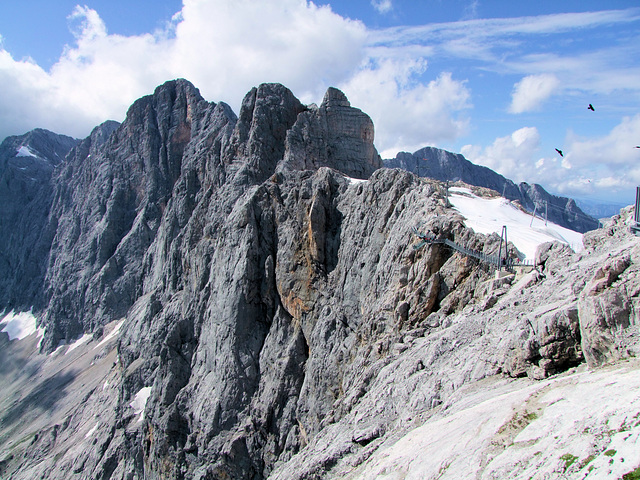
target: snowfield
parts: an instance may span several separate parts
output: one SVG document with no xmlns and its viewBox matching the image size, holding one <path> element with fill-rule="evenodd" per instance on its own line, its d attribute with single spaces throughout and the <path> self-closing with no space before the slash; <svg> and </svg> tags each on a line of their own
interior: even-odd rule
<svg viewBox="0 0 640 480">
<path fill-rule="evenodd" d="M 29 146 L 21 146 L 16 152 L 16 156 L 19 157 L 36 157 L 37 159 L 37 155 L 31 150 Z"/>
<path fill-rule="evenodd" d="M 128 405 L 133 409 L 134 413 L 138 418 L 137 423 L 141 422 L 144 418 L 144 413 L 148 399 L 150 395 L 152 387 L 145 387 L 136 393 L 133 401 Z"/>
<path fill-rule="evenodd" d="M 503 226 L 507 225 L 507 239 L 513 243 L 519 251 L 525 255 L 527 261 L 533 261 L 537 247 L 544 242 L 557 241 L 569 245 L 575 252 L 579 252 L 583 249 L 582 234 L 568 229 L 550 222 L 546 226 L 544 220 L 538 217 L 532 220 L 532 215 L 524 212 L 502 197 L 494 198 L 483 198 L 473 194 L 469 188 L 453 187 L 449 189 L 450 194 L 449 201 L 460 213 L 465 219 L 465 225 L 478 233 L 486 234 L 495 233 L 500 235 Z"/>
<path fill-rule="evenodd" d="M 2 332 L 6 332 L 9 336 L 9 340 L 20 340 L 28 336 L 37 332 L 40 337 L 45 331 L 36 327 L 37 319 L 31 311 L 27 312 L 19 312 L 11 311 L 0 320 L 0 326 L 2 326 Z"/>
</svg>

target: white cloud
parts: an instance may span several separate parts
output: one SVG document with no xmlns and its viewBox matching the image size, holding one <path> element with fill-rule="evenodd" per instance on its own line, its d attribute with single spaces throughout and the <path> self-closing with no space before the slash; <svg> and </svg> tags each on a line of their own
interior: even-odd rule
<svg viewBox="0 0 640 480">
<path fill-rule="evenodd" d="M 622 177 L 626 169 L 637 164 L 640 159 L 640 150 L 635 148 L 640 138 L 640 113 L 632 117 L 624 117 L 608 134 L 593 138 L 581 138 L 570 132 L 568 139 L 568 148 L 569 156 L 576 165 L 582 167 L 593 165 L 605 166 L 615 172 L 619 172 Z"/>
<path fill-rule="evenodd" d="M 47 72 L 31 60 L 16 60 L 5 50 L 0 48 L 0 81 L 3 91 L 0 101 L 0 138 L 39 127 L 77 136 L 86 136 L 93 126 L 109 118 L 122 120 L 129 105 L 142 95 L 151 93 L 156 86 L 169 79 L 184 77 L 193 82 L 208 100 L 228 102 L 237 111 L 243 97 L 253 86 L 270 81 L 283 83 L 303 100 L 318 101 L 327 87 L 338 83 L 354 73 L 363 60 L 366 31 L 362 23 L 343 18 L 324 7 L 298 0 L 286 0 L 258 2 L 246 0 L 184 0 L 182 10 L 167 31 L 128 37 L 110 34 L 96 11 L 86 7 L 75 7 L 69 18 L 75 38 L 75 45 L 67 46 L 58 62 Z"/>
<path fill-rule="evenodd" d="M 636 186 L 640 184 L 640 150 L 635 148 L 640 137 L 640 113 L 632 117 L 626 117 L 607 134 L 599 137 L 585 139 L 569 133 L 563 150 L 564 158 L 551 154 L 541 158 L 537 157 L 540 144 L 540 136 L 536 128 L 528 127 L 517 130 L 508 136 L 497 138 L 490 146 L 466 145 L 460 151 L 466 158 L 477 164 L 486 166 L 517 182 L 539 183 L 551 192 L 573 197 L 592 196 L 596 198 L 627 199 L 632 197 Z"/>
<path fill-rule="evenodd" d="M 469 107 L 470 92 L 462 81 L 453 80 L 451 73 L 443 72 L 435 79 L 426 84 L 417 82 L 416 78 L 426 71 L 427 65 L 425 60 L 399 59 L 381 59 L 376 61 L 371 61 L 348 81 L 340 85 L 353 106 L 361 109 L 371 116 L 376 128 L 375 142 L 383 158 L 392 158 L 399 150 L 414 151 L 426 145 L 455 139 L 464 134 L 468 126 L 468 119 L 461 113 Z"/>
<path fill-rule="evenodd" d="M 510 135 L 498 138 L 490 145 L 485 148 L 469 145 L 462 146 L 461 153 L 469 160 L 477 164 L 486 166 L 503 175 L 517 182 L 524 181 L 530 181 L 533 172 L 537 169 L 536 164 L 543 166 L 545 162 L 535 161 L 534 157 L 540 145 L 540 136 L 538 130 L 534 127 L 524 127 L 515 131 Z"/>
<path fill-rule="evenodd" d="M 466 20 L 478 18 L 478 13 L 479 1 L 477 0 L 473 0 L 472 2 L 465 7 L 463 12 L 463 16 L 462 18 Z"/>
<path fill-rule="evenodd" d="M 599 137 L 585 139 L 570 133 L 567 140 L 566 157 L 570 160 L 574 170 L 581 173 L 579 177 L 588 181 L 576 184 L 568 182 L 565 186 L 560 181 L 557 187 L 563 191 L 599 195 L 620 195 L 630 199 L 636 186 L 640 185 L 640 169 L 638 165 L 640 158 L 640 150 L 635 148 L 640 137 L 640 113 L 632 117 L 626 117 L 607 134 Z"/>
<path fill-rule="evenodd" d="M 422 76 L 428 67 L 424 56 L 432 52 L 428 46 L 411 46 L 402 50 L 368 47 L 370 39 L 364 24 L 338 16 L 328 8 L 297 0 L 283 0 L 266 2 L 219 0 L 186 0 L 167 31 L 128 37 L 111 34 L 97 12 L 87 7 L 76 7 L 70 16 L 75 38 L 74 45 L 66 47 L 59 61 L 47 72 L 32 61 L 16 61 L 6 51 L 0 50 L 0 78 L 7 93 L 0 100 L 0 136 L 22 133 L 37 126 L 80 137 L 87 135 L 93 126 L 109 118 L 122 120 L 129 105 L 140 96 L 151 93 L 156 86 L 171 78 L 184 77 L 194 83 L 208 100 L 228 102 L 237 113 L 242 97 L 254 86 L 264 82 L 281 82 L 305 103 L 319 102 L 329 86 L 337 86 L 345 91 L 352 104 L 372 116 L 378 133 L 376 145 L 391 156 L 401 149 L 409 150 L 459 137 L 468 127 L 468 119 L 460 112 L 469 107 L 470 93 L 463 81 L 453 79 L 450 73 L 441 73 L 426 81 Z M 387 8 L 383 2 L 377 2 L 379 9 Z"/>
<path fill-rule="evenodd" d="M 557 90 L 560 85 L 559 79 L 554 74 L 540 74 L 538 75 L 531 75 L 524 78 L 514 86 L 511 105 L 509 109 L 510 113 L 521 113 L 538 109 L 542 104 L 546 100 Z"/>
<path fill-rule="evenodd" d="M 480 61 L 481 69 L 502 74 L 528 75 L 555 74 L 561 82 L 564 89 L 577 88 L 585 91 L 608 93 L 616 89 L 638 90 L 637 80 L 640 70 L 630 59 L 637 58 L 640 53 L 640 45 L 636 35 L 624 33 L 616 42 L 574 42 L 569 55 L 558 54 L 557 51 L 565 51 L 566 45 L 559 45 L 559 49 L 548 49 L 551 42 L 556 41 L 553 35 L 575 34 L 576 39 L 582 38 L 586 40 L 589 29 L 598 34 L 597 29 L 631 28 L 631 24 L 640 20 L 640 8 L 631 8 L 623 10 L 609 10 L 590 12 L 568 13 L 510 18 L 472 19 L 465 21 L 394 27 L 372 31 L 371 36 L 374 45 L 397 48 L 412 45 L 430 45 L 433 51 L 432 58 Z"/>
<path fill-rule="evenodd" d="M 175 45 L 171 53 L 172 71 L 179 72 L 199 87 L 207 98 L 225 100 L 235 106 L 250 88 L 263 82 L 280 82 L 287 86 L 299 97 L 321 98 L 328 85 L 335 84 L 350 74 L 363 60 L 366 29 L 362 23 L 346 19 L 332 12 L 329 7 L 318 7 L 313 4 L 298 0 L 268 1 L 261 2 L 249 1 L 214 0 L 210 1 L 185 0 L 182 12 L 182 21 L 177 25 Z"/>
<path fill-rule="evenodd" d="M 371 4 L 380 14 L 384 14 L 389 12 L 393 10 L 392 0 L 371 0 Z"/>
</svg>

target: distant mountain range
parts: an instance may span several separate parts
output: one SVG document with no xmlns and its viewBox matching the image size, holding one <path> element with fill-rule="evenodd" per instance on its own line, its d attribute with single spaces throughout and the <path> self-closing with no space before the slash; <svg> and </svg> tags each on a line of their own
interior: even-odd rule
<svg viewBox="0 0 640 480">
<path fill-rule="evenodd" d="M 488 188 L 496 191 L 509 200 L 516 200 L 526 209 L 532 212 L 536 211 L 543 216 L 546 214 L 548 219 L 557 224 L 582 233 L 598 228 L 600 221 L 581 210 L 573 199 L 550 194 L 541 186 L 537 184 L 530 184 L 523 182 L 517 185 L 512 181 L 486 167 L 473 164 L 462 155 L 432 147 L 425 147 L 413 153 L 401 152 L 393 159 L 383 160 L 385 167 L 392 168 L 403 168 L 421 177 L 426 177 L 442 181 L 462 181 L 471 185 Z"/>
<path fill-rule="evenodd" d="M 622 208 L 632 204 L 632 202 L 625 203 L 623 202 L 614 203 L 577 197 L 574 199 L 576 203 L 583 211 L 596 218 L 602 219 L 611 217 L 618 214 Z"/>
</svg>

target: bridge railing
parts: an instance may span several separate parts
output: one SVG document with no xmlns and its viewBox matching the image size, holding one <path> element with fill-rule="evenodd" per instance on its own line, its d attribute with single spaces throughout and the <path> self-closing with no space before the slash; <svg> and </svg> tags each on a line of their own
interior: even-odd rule
<svg viewBox="0 0 640 480">
<path fill-rule="evenodd" d="M 493 265 L 499 268 L 502 267 L 511 270 L 516 266 L 535 266 L 535 262 L 531 260 L 519 261 L 509 258 L 502 259 L 495 255 L 488 255 L 465 247 L 451 240 L 444 238 L 438 238 L 434 236 L 429 236 L 421 233 L 414 229 L 414 233 L 421 239 L 420 243 L 413 248 L 419 249 L 426 244 L 443 244 L 448 246 L 454 250 L 470 257 L 475 258 L 485 263 Z"/>
</svg>

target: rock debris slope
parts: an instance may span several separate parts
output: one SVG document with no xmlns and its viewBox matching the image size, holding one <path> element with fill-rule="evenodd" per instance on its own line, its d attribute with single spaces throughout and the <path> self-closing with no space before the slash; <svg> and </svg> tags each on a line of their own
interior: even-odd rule
<svg viewBox="0 0 640 480">
<path fill-rule="evenodd" d="M 43 335 L 12 342 L 2 333 L 1 405 L 0 475 L 12 478 L 189 479 L 260 478 L 341 478 L 368 460 L 378 448 L 442 410 L 461 388 L 483 379 L 525 377 L 539 380 L 586 362 L 595 367 L 637 352 L 637 245 L 620 218 L 605 231 L 592 232 L 580 257 L 557 243 L 539 250 L 540 272 L 493 281 L 490 268 L 438 244 L 415 251 L 411 231 L 418 224 L 471 249 L 496 255 L 500 237 L 475 234 L 446 202 L 442 185 L 401 170 L 384 169 L 373 144 L 373 125 L 367 115 L 352 107 L 340 91 L 329 88 L 321 105 L 304 106 L 281 84 L 262 84 L 247 94 L 237 117 L 226 104 L 206 102 L 190 82 L 179 80 L 165 84 L 132 105 L 124 122 L 111 132 L 100 130 L 76 146 L 51 175 L 52 201 L 45 227 L 52 233 L 40 260 L 44 273 L 35 280 Z M 4 310 L 21 307 L 8 296 Z"/>
</svg>

